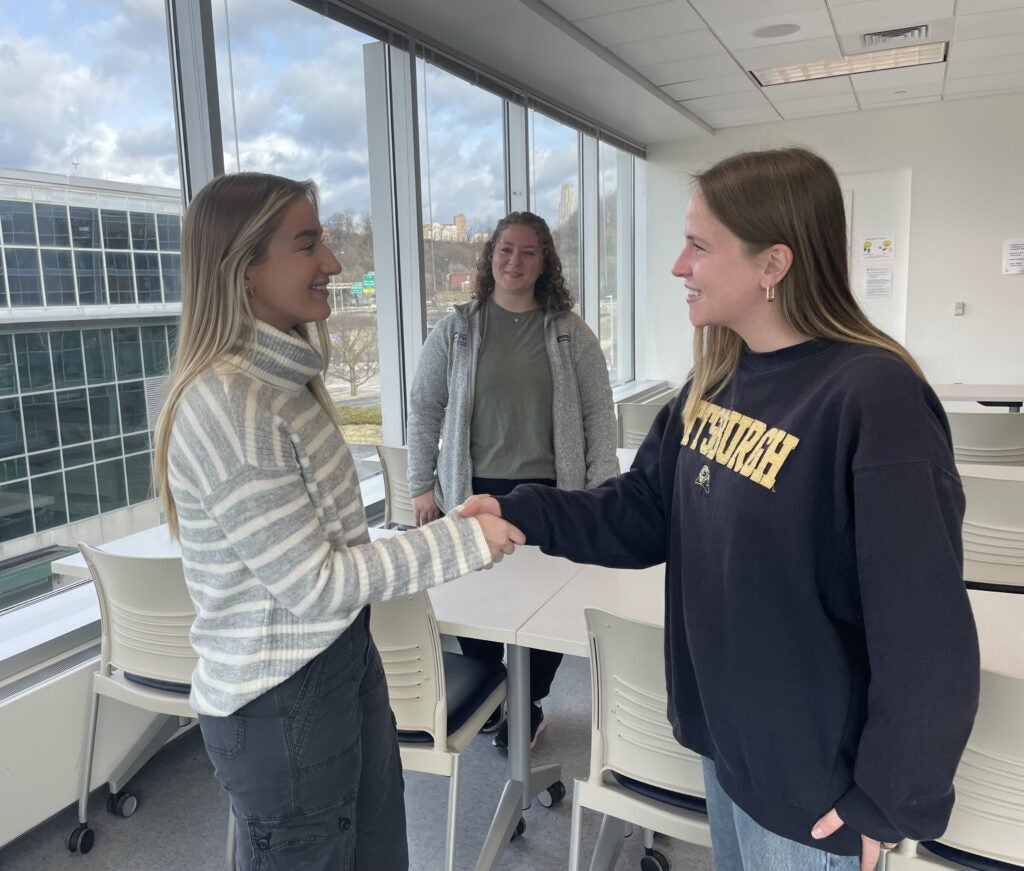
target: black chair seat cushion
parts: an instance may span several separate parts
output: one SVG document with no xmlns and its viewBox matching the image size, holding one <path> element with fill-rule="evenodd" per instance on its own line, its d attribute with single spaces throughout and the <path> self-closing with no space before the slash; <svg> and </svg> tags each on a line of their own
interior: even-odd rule
<svg viewBox="0 0 1024 871">
<path fill-rule="evenodd" d="M 1024 866 L 1005 862 L 954 848 L 935 841 L 920 842 L 920 846 L 932 853 L 948 861 L 979 871 L 1022 871 Z"/>
<path fill-rule="evenodd" d="M 506 678 L 506 668 L 502 662 L 485 661 L 453 652 L 442 652 L 448 710 L 447 725 L 449 735 L 461 728 L 487 698 Z M 398 738 L 401 743 L 433 743 L 433 739 L 428 732 L 399 730 Z"/>
<path fill-rule="evenodd" d="M 649 784 L 620 774 L 613 770 L 609 772 L 616 781 L 623 787 L 642 796 L 676 807 L 698 813 L 707 815 L 706 799 L 672 791 Z"/>
<path fill-rule="evenodd" d="M 157 679 L 131 673 L 123 672 L 125 679 L 154 689 L 188 695 L 191 690 L 190 684 L 185 684 Z"/>
</svg>

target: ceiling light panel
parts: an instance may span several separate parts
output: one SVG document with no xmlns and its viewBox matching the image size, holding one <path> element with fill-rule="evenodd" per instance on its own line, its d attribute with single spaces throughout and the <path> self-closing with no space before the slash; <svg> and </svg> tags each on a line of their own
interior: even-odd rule
<svg viewBox="0 0 1024 871">
<path fill-rule="evenodd" d="M 845 56 L 840 60 L 821 59 L 782 67 L 756 69 L 751 72 L 762 86 L 766 86 L 840 76 L 940 63 L 946 59 L 946 43 L 934 43 L 920 46 L 910 46 Z"/>
</svg>

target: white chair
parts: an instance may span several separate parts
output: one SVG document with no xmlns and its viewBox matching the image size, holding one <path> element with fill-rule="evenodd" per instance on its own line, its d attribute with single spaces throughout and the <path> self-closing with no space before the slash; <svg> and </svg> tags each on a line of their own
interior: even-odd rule
<svg viewBox="0 0 1024 871">
<path fill-rule="evenodd" d="M 389 528 L 396 526 L 414 527 L 416 523 L 408 484 L 407 461 L 407 448 L 403 446 L 376 445 L 383 472 L 385 492 L 385 506 L 384 527 Z"/>
<path fill-rule="evenodd" d="M 955 458 L 958 463 L 969 463 L 1024 466 L 1024 415 L 1017 414 L 973 413 L 948 413 Z"/>
<path fill-rule="evenodd" d="M 453 871 L 455 864 L 460 755 L 478 733 L 490 714 L 506 697 L 505 667 L 499 662 L 487 662 L 451 652 L 442 653 L 436 620 L 427 593 L 421 592 L 405 598 L 374 604 L 371 609 L 371 632 L 380 653 L 388 685 L 391 706 L 396 718 L 402 763 L 405 770 L 449 776 L 445 871 Z"/>
<path fill-rule="evenodd" d="M 963 526 L 964 578 L 969 588 L 1009 592 L 1024 593 L 1024 480 L 996 479 L 962 475 L 961 479 L 966 499 L 966 508 Z"/>
<path fill-rule="evenodd" d="M 620 403 L 616 406 L 618 414 L 619 448 L 639 448 L 657 416 L 670 397 L 664 397 L 658 401 L 635 403 Z"/>
<path fill-rule="evenodd" d="M 969 868 L 981 871 L 1024 868 L 1024 680 L 982 671 L 980 706 L 971 736 L 954 778 L 956 800 L 947 830 L 939 840 L 919 845 L 909 840 L 887 856 L 887 871 L 925 871 L 929 869 Z"/>
<path fill-rule="evenodd" d="M 161 715 L 128 751 L 122 764 L 110 775 L 107 809 L 125 818 L 135 812 L 137 799 L 122 788 L 167 740 L 196 716 L 189 703 L 189 685 L 197 657 L 189 641 L 189 631 L 196 613 L 188 593 L 179 558 L 149 558 L 109 554 L 80 542 L 79 548 L 91 573 L 98 600 L 101 624 L 100 670 L 93 677 L 88 731 L 84 751 L 78 808 L 78 824 L 66 843 L 71 852 L 88 853 L 94 842 L 94 832 L 88 825 L 87 808 L 101 695 Z M 227 868 L 234 869 L 233 821 L 229 812 Z"/>
<path fill-rule="evenodd" d="M 605 815 L 590 869 L 612 868 L 620 851 L 628 822 L 645 828 L 645 849 L 641 867 L 647 871 L 665 871 L 669 866 L 666 857 L 652 849 L 649 832 L 657 832 L 699 845 L 711 847 L 701 758 L 677 743 L 667 719 L 667 700 L 664 679 L 663 629 L 590 608 L 585 610 L 591 652 L 592 716 L 590 772 L 587 780 L 575 781 L 569 867 L 573 871 L 580 868 L 580 837 L 583 806 Z"/>
</svg>

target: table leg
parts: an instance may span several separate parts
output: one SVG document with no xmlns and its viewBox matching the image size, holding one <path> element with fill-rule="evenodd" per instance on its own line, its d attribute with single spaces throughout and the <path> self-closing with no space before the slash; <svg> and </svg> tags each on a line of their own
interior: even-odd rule
<svg viewBox="0 0 1024 871">
<path fill-rule="evenodd" d="M 507 645 L 508 679 L 509 779 L 506 783 L 476 866 L 477 871 L 490 871 L 496 864 L 508 843 L 524 811 L 530 807 L 533 796 L 560 779 L 561 774 L 559 765 L 547 765 L 537 769 L 530 769 L 530 722 L 529 649 L 518 645 Z"/>
</svg>

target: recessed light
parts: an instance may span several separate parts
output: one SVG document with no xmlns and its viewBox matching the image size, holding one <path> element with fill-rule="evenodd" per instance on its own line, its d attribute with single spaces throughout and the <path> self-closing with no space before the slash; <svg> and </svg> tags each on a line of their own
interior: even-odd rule
<svg viewBox="0 0 1024 871">
<path fill-rule="evenodd" d="M 845 56 L 839 60 L 819 60 L 782 67 L 750 71 L 761 87 L 795 82 L 936 63 L 946 61 L 947 42 L 910 46 Z"/>
<path fill-rule="evenodd" d="M 778 38 L 788 36 L 799 31 L 801 27 L 795 24 L 780 23 L 782 24 L 769 25 L 759 28 L 752 33 L 754 37 L 766 39 L 771 38 Z"/>
</svg>

